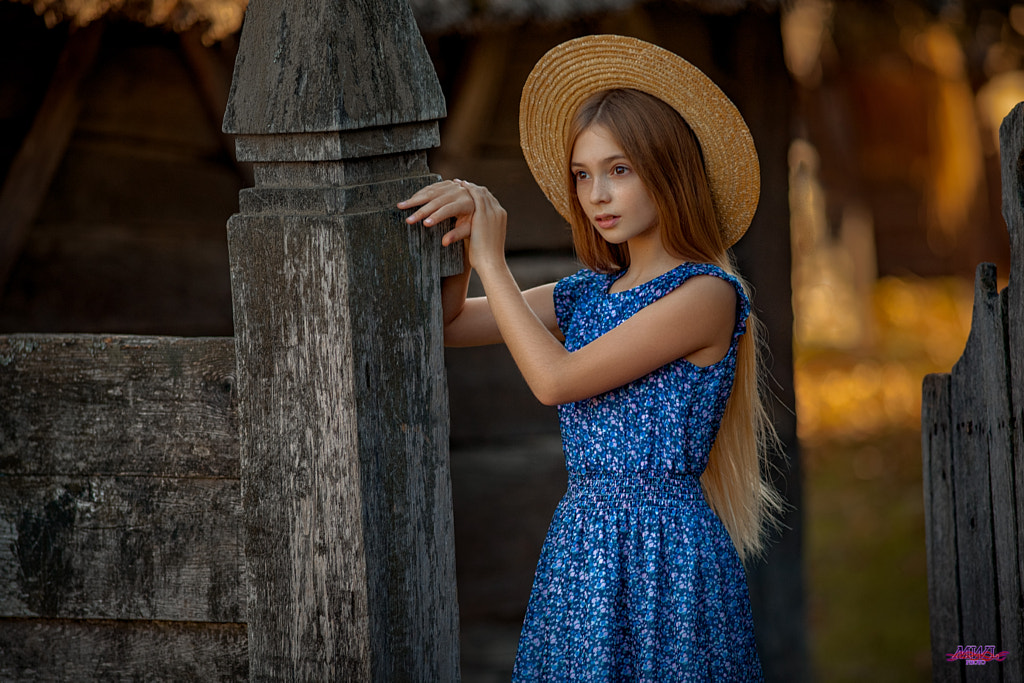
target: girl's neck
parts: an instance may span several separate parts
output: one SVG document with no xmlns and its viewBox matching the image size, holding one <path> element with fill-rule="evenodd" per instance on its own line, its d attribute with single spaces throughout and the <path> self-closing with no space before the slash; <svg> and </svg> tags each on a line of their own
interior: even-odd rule
<svg viewBox="0 0 1024 683">
<path fill-rule="evenodd" d="M 655 234 L 652 240 L 648 237 L 631 240 L 627 243 L 630 257 L 630 264 L 624 273 L 618 279 L 613 289 L 617 291 L 631 288 L 648 281 L 684 263 L 686 259 L 671 254 L 664 248 L 659 235 Z"/>
</svg>

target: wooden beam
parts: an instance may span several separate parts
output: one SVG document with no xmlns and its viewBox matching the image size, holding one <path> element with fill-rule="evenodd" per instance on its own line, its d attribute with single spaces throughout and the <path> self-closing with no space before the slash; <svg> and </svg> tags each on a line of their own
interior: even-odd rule
<svg viewBox="0 0 1024 683">
<path fill-rule="evenodd" d="M 955 487 L 955 473 L 953 467 L 950 391 L 950 374 L 932 374 L 925 377 L 922 392 L 922 452 L 923 488 L 927 558 L 932 673 L 934 683 L 961 683 L 963 679 L 963 667 L 956 665 L 950 666 L 945 654 L 955 651 L 955 646 L 964 643 L 960 629 L 960 598 L 954 493 Z"/>
<path fill-rule="evenodd" d="M 246 587 L 242 541 L 241 494 L 239 480 L 148 477 L 60 477 L 4 476 L 0 492 L 0 617 L 33 617 L 110 619 L 148 619 L 168 621 L 242 622 L 246 619 Z"/>
<path fill-rule="evenodd" d="M 0 616 L 232 621 L 245 619 L 245 590 L 236 416 L 233 384 L 234 362 L 233 340 L 83 335 L 14 335 L 0 338 L 0 569 Z"/>
<path fill-rule="evenodd" d="M 239 458 L 234 377 L 234 347 L 232 338 L 188 338 L 83 335 L 0 335 L 0 475 L 129 475 L 174 477 L 239 478 Z"/>
<path fill-rule="evenodd" d="M 0 681 L 91 681 L 134 680 L 199 681 L 239 681 L 248 679 L 246 628 L 240 624 L 207 624 L 122 621 L 32 620 L 0 619 Z"/>
<path fill-rule="evenodd" d="M 0 615 L 99 618 L 154 618 L 179 621 L 240 622 L 245 617 L 245 585 L 237 418 L 233 389 L 233 339 L 182 339 L 154 337 L 105 337 L 93 335 L 15 335 L 0 338 L 0 505 Z"/>
<path fill-rule="evenodd" d="M 12 163 L 0 193 L 0 294 L 4 287 L 23 244 L 28 230 L 35 219 L 70 140 L 81 107 L 80 86 L 90 71 L 98 51 L 102 34 L 102 22 L 95 22 L 89 26 L 72 32 L 57 65 L 48 89 L 30 130 Z"/>
</svg>

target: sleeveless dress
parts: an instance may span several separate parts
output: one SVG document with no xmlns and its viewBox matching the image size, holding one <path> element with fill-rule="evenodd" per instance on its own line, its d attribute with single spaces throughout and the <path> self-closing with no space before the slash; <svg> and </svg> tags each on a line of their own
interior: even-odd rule
<svg viewBox="0 0 1024 683">
<path fill-rule="evenodd" d="M 598 274 L 585 269 L 558 282 L 554 291 L 555 313 L 568 350 L 580 349 L 696 275 L 711 274 L 733 283 L 738 294 L 737 319 L 731 345 L 724 359 L 704 369 L 680 358 L 631 383 L 592 398 L 558 406 L 569 482 L 567 491 L 556 510 L 539 559 L 515 664 L 513 681 L 650 681 L 717 681 L 733 683 L 763 680 L 754 638 L 745 572 L 727 531 L 704 499 L 699 481 L 718 430 L 734 378 L 738 340 L 745 330 L 750 305 L 737 280 L 714 265 L 686 263 L 630 290 L 610 294 L 609 287 L 620 274 Z"/>
</svg>

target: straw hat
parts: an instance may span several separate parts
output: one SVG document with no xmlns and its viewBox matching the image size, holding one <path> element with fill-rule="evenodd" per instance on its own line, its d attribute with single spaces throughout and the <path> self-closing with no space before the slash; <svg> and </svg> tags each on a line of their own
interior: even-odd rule
<svg viewBox="0 0 1024 683">
<path fill-rule="evenodd" d="M 554 47 L 542 57 L 531 72 L 524 87 L 520 107 L 520 135 L 523 152 L 535 179 L 558 212 L 569 221 L 570 212 L 565 180 L 565 139 L 571 118 L 583 101 L 596 92 L 618 88 L 630 88 L 653 95 L 675 108 L 690 126 L 700 143 L 716 212 L 725 242 L 731 247 L 748 228 L 758 203 L 760 184 L 758 159 L 751 135 L 739 111 L 721 90 L 700 70 L 674 53 L 637 39 L 613 35 L 592 35 L 571 40 Z"/>
</svg>

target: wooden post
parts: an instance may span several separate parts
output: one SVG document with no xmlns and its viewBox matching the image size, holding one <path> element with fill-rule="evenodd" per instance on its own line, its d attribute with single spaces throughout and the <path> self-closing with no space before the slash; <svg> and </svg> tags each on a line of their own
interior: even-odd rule
<svg viewBox="0 0 1024 683">
<path fill-rule="evenodd" d="M 997 491 L 992 485 L 997 478 L 996 463 L 1009 456 L 1008 396 L 1002 303 L 996 286 L 995 265 L 981 263 L 977 273 L 972 327 L 963 355 L 954 366 L 951 375 L 950 405 L 952 417 L 952 436 L 954 484 L 953 505 L 955 511 L 961 624 L 961 637 L 971 642 L 939 644 L 944 652 L 955 652 L 957 645 L 991 645 L 1007 650 L 1010 642 L 1000 640 L 999 581 L 997 569 L 997 542 L 1001 526 L 997 515 L 1014 516 L 1014 510 L 996 509 Z M 997 667 L 993 666 L 967 679 L 999 681 Z"/>
<path fill-rule="evenodd" d="M 1002 212 L 1008 228 L 1011 247 L 1011 269 L 1006 290 L 1007 332 L 1007 347 L 1009 363 L 1010 401 L 1010 419 L 1011 423 L 1015 501 L 1012 506 L 1016 512 L 1017 566 L 1017 595 L 1024 596 L 1024 103 L 1019 103 L 1004 120 L 1000 127 L 1000 140 L 1002 175 Z M 1017 608 L 1019 642 L 1024 641 L 1024 610 Z M 1018 666 L 1016 681 L 1024 681 L 1024 663 Z M 1018 661 L 1024 660 L 1024 650 L 1017 655 Z"/>
<path fill-rule="evenodd" d="M 443 361 L 438 279 L 461 268 L 461 254 L 449 253 L 442 264 L 439 234 L 408 227 L 394 204 L 431 180 L 424 149 L 438 145 L 437 120 L 445 115 L 443 96 L 407 3 L 399 0 L 294 3 L 289 0 L 252 0 L 245 20 L 223 130 L 237 136 L 238 159 L 254 163 L 256 187 L 241 192 L 240 211 L 228 224 L 235 325 L 243 501 L 249 593 L 248 610 L 250 679 L 258 680 L 458 681 L 458 633 L 448 452 L 448 406 Z"/>
<path fill-rule="evenodd" d="M 1024 163 L 1024 106 L 1020 104 L 1005 118 L 1000 131 L 1003 180 L 1003 211 L 1011 237 L 1012 263 L 1009 288 L 997 290 L 995 265 L 982 263 L 977 270 L 972 327 L 964 352 L 949 375 L 931 375 L 925 379 L 922 408 L 922 441 L 933 675 L 934 681 L 986 681 L 1014 683 L 1024 682 L 1024 658 L 1019 648 L 1024 639 L 1024 614 L 1021 609 L 1024 586 L 1024 454 L 1021 431 L 1024 395 L 1022 267 L 1024 263 L 1024 208 L 1022 190 Z M 966 668 L 962 661 L 948 661 L 947 656 L 961 647 L 986 647 L 1007 653 L 1005 660 Z"/>
<path fill-rule="evenodd" d="M 997 530 L 998 569 L 1000 592 L 1000 625 L 1003 642 L 1010 646 L 1024 644 L 1024 517 L 1024 103 L 1019 103 L 1000 125 L 1000 140 L 1002 176 L 1002 207 L 1011 242 L 1011 268 L 1008 287 L 1001 292 L 1004 315 L 1003 327 L 1007 361 L 1003 381 L 1009 381 L 1006 417 L 1010 443 L 1006 455 L 996 463 L 999 482 L 993 493 L 1000 498 L 995 502 L 1003 508 L 996 511 L 1003 523 Z M 1014 665 L 1007 667 L 1003 680 L 1007 683 L 1024 683 L 1024 652 L 1018 650 Z"/>
<path fill-rule="evenodd" d="M 926 543 L 929 580 L 928 584 L 930 629 L 932 643 L 931 658 L 934 683 L 961 683 L 963 679 L 962 667 L 949 666 L 943 651 L 952 643 L 963 643 L 960 627 L 959 575 L 954 493 L 955 473 L 953 469 L 950 397 L 950 374 L 931 374 L 924 379 L 922 403 L 922 451 L 926 456 L 923 463 L 923 485 Z"/>
</svg>

